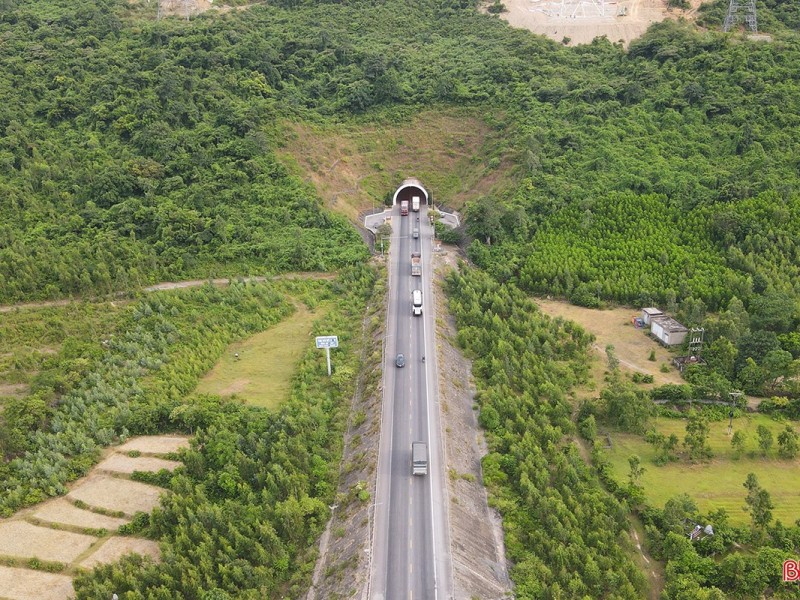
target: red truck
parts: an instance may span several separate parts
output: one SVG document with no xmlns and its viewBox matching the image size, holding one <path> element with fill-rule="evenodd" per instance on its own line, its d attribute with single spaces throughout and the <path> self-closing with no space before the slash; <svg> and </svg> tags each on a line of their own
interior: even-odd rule
<svg viewBox="0 0 800 600">
<path fill-rule="evenodd" d="M 401 216 L 407 216 L 409 213 L 409 205 L 408 201 L 402 201 L 401 204 L 400 208 L 400 212 Z"/>
</svg>

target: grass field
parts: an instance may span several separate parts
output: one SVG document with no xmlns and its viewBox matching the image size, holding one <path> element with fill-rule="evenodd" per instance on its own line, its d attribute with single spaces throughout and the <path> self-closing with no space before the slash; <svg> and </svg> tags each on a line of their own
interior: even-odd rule
<svg viewBox="0 0 800 600">
<path fill-rule="evenodd" d="M 746 452 L 741 458 L 735 459 L 727 433 L 728 421 L 711 422 L 709 442 L 715 456 L 710 462 L 693 464 L 683 460 L 658 467 L 653 462 L 655 454 L 652 446 L 636 435 L 612 432 L 612 449 L 606 450 L 619 482 L 626 482 L 629 470 L 628 458 L 635 454 L 641 458 L 646 470 L 642 478 L 642 484 L 650 504 L 661 508 L 669 498 L 684 492 L 694 499 L 703 513 L 720 507 L 726 509 L 733 523 L 743 524 L 749 522 L 749 515 L 743 510 L 745 494 L 743 485 L 748 473 L 755 472 L 761 485 L 769 491 L 776 507 L 772 515 L 786 524 L 791 524 L 800 517 L 800 459 L 784 460 L 777 457 L 777 435 L 786 426 L 764 415 L 749 415 L 733 421 L 733 431 L 742 430 L 747 436 Z M 776 440 L 770 455 L 763 459 L 758 449 L 756 429 L 760 423 L 770 428 Z M 661 417 L 656 424 L 656 430 L 667 435 L 675 433 L 682 442 L 685 434 L 685 421 L 680 419 L 668 419 Z"/>
<path fill-rule="evenodd" d="M 684 383 L 678 371 L 672 365 L 667 373 L 661 372 L 660 367 L 663 363 L 671 365 L 672 356 L 666 349 L 647 335 L 646 331 L 634 328 L 631 322 L 631 316 L 640 316 L 640 310 L 634 308 L 620 307 L 601 310 L 576 306 L 564 301 L 536 298 L 536 303 L 542 312 L 553 317 L 559 317 L 576 322 L 597 338 L 593 348 L 599 359 L 593 372 L 597 389 L 603 387 L 602 376 L 607 364 L 605 348 L 610 344 L 614 346 L 616 354 L 620 361 L 620 369 L 627 373 L 639 372 L 652 375 L 654 379 L 654 385 L 661 385 L 671 383 Z M 655 352 L 656 361 L 648 360 L 651 352 Z M 642 385 L 645 389 L 654 386 Z"/>
<path fill-rule="evenodd" d="M 69 343 L 72 355 L 85 355 L 88 347 L 99 352 L 102 340 L 109 338 L 123 326 L 130 312 L 128 302 L 122 300 L 113 302 L 75 302 L 59 306 L 24 308 L 0 313 L 0 396 L 21 397 L 28 393 L 30 383 L 42 369 L 53 368 L 52 362 L 65 343 Z"/>
<path fill-rule="evenodd" d="M 295 313 L 271 328 L 230 346 L 216 365 L 201 381 L 197 388 L 197 392 L 231 396 L 235 394 L 251 404 L 268 408 L 275 408 L 287 397 L 294 372 L 302 353 L 313 345 L 314 340 L 310 338 L 312 322 L 327 312 L 327 308 L 323 304 L 312 313 L 303 304 L 299 304 Z"/>
</svg>

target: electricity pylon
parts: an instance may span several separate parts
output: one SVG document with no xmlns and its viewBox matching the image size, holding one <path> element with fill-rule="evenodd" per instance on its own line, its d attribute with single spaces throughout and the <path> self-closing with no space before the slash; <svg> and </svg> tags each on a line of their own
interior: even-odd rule
<svg viewBox="0 0 800 600">
<path fill-rule="evenodd" d="M 183 14 L 184 18 L 188 21 L 191 15 L 195 13 L 197 8 L 196 0 L 158 0 L 158 4 L 157 19 L 160 19 L 167 14 L 172 14 L 179 11 Z"/>
<path fill-rule="evenodd" d="M 757 20 L 755 0 L 730 0 L 729 10 L 725 18 L 723 28 L 726 33 L 739 21 L 740 12 L 744 12 L 744 20 L 745 26 L 753 32 L 757 32 Z"/>
</svg>

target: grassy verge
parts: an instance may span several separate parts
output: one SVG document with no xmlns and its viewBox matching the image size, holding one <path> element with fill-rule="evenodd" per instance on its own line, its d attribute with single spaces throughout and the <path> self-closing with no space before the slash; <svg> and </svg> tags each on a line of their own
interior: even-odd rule
<svg viewBox="0 0 800 600">
<path fill-rule="evenodd" d="M 727 509 L 732 524 L 749 524 L 749 515 L 743 510 L 746 491 L 743 485 L 748 473 L 755 473 L 770 494 L 775 505 L 774 516 L 786 524 L 792 524 L 800 513 L 800 467 L 800 459 L 786 460 L 777 458 L 777 442 L 767 457 L 762 457 L 757 445 L 756 429 L 760 424 L 768 427 L 775 437 L 786 426 L 764 415 L 750 415 L 733 421 L 733 431 L 742 430 L 747 436 L 746 452 L 737 460 L 727 435 L 728 421 L 710 422 L 709 443 L 715 455 L 711 461 L 694 464 L 682 460 L 662 466 L 654 465 L 655 452 L 653 446 L 637 435 L 617 432 L 612 432 L 613 447 L 606 451 L 618 481 L 626 482 L 629 470 L 628 457 L 638 455 L 646 469 L 641 480 L 649 504 L 661 508 L 669 498 L 684 492 L 694 499 L 702 513 L 721 507 Z M 685 434 L 685 420 L 660 418 L 656 424 L 657 431 L 668 436 L 674 432 L 682 441 Z"/>
<path fill-rule="evenodd" d="M 225 397 L 235 395 L 256 406 L 274 409 L 288 396 L 293 376 L 303 352 L 313 345 L 311 334 L 314 320 L 324 317 L 330 307 L 324 304 L 312 312 L 301 303 L 293 314 L 271 328 L 246 339 L 230 345 L 212 370 L 201 380 L 197 392 L 215 394 Z"/>
</svg>

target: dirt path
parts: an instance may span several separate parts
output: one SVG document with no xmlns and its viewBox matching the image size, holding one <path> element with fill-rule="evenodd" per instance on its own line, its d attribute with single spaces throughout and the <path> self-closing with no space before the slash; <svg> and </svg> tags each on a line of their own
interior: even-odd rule
<svg viewBox="0 0 800 600">
<path fill-rule="evenodd" d="M 337 275 L 336 273 L 308 272 L 302 273 L 288 273 L 270 277 L 260 276 L 186 280 L 175 282 L 164 282 L 143 288 L 139 291 L 148 293 L 162 291 L 199 287 L 207 283 L 217 286 L 228 286 L 232 281 L 257 282 L 263 282 L 268 280 L 291 279 L 334 279 Z M 24 302 L 7 305 L 0 305 L 0 313 L 5 313 L 20 309 L 32 309 L 62 306 L 78 302 L 94 302 L 107 301 L 108 297 L 86 297 L 33 302 Z M 120 298 L 133 291 L 116 293 L 113 297 Z"/>
</svg>

